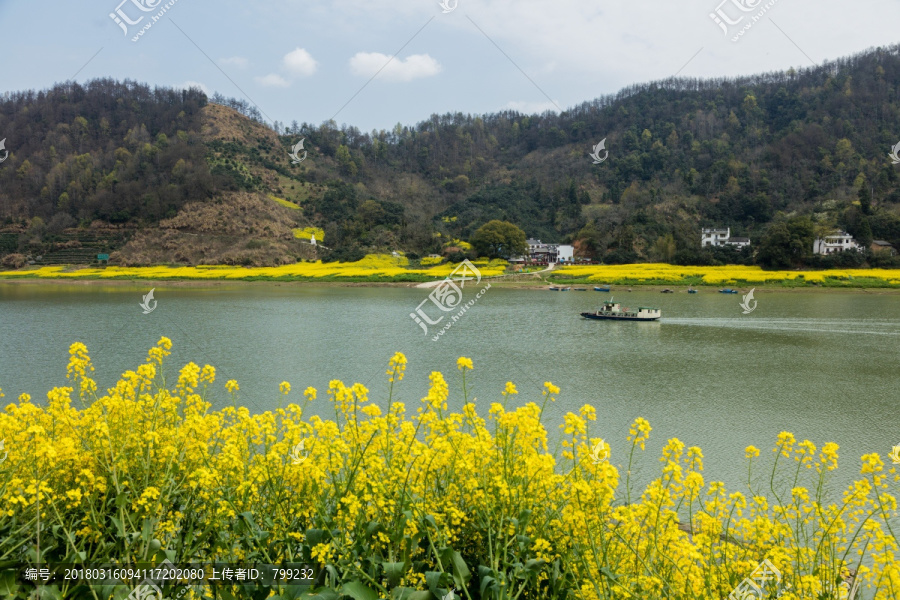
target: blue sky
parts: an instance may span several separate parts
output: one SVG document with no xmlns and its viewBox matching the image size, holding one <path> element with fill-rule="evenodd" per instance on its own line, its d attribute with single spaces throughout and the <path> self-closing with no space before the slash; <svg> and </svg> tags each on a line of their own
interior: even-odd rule
<svg viewBox="0 0 900 600">
<path fill-rule="evenodd" d="M 252 0 L 178 0 L 135 43 L 131 39 L 169 0 L 96 0 L 28 2 L 24 0 L 0 0 L 0 34 L 5 55 L 0 66 L 0 91 L 41 88 L 74 78 L 81 82 L 98 77 L 130 78 L 156 85 L 179 86 L 196 82 L 208 91 L 250 100 L 271 120 L 319 123 L 330 118 L 368 131 L 412 123 L 443 112 L 485 113 L 512 108 L 528 113 L 572 106 L 634 83 L 662 79 L 678 73 L 690 77 L 724 77 L 806 66 L 878 46 L 900 42 L 900 3 L 895 0 L 819 0 L 711 0 L 445 0 L 453 10 L 445 13 L 437 0 Z M 145 17 L 125 34 L 109 15 L 118 9 L 132 21 Z M 763 10 L 764 14 L 736 42 L 730 39 Z M 720 28 L 709 14 L 738 23 Z M 374 80 L 366 82 L 402 48 Z"/>
</svg>

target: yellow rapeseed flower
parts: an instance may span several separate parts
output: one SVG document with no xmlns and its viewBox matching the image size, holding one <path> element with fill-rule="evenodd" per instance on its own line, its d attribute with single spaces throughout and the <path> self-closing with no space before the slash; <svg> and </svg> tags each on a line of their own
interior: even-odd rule
<svg viewBox="0 0 900 600">
<path fill-rule="evenodd" d="M 390 383 L 402 381 L 404 372 L 407 364 L 407 359 L 403 353 L 397 352 L 392 357 L 389 362 L 389 367 L 386 374 L 390 376 Z"/>
<path fill-rule="evenodd" d="M 473 364 L 471 359 L 464 357 L 460 357 L 457 361 L 457 366 L 460 371 L 466 369 L 473 370 Z"/>
</svg>

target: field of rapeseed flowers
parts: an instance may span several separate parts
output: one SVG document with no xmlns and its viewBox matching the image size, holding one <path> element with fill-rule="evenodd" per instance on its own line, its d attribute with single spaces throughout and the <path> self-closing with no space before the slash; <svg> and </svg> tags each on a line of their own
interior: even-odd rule
<svg viewBox="0 0 900 600">
<path fill-rule="evenodd" d="M 662 263 L 645 264 L 605 265 L 575 265 L 562 267 L 554 272 L 552 279 L 562 282 L 595 282 L 625 284 L 680 284 L 689 285 L 758 284 L 773 283 L 791 286 L 816 285 L 851 287 L 900 287 L 900 269 L 835 269 L 815 271 L 764 270 L 757 266 L 730 265 L 724 266 L 679 266 Z"/>
<path fill-rule="evenodd" d="M 167 266 L 86 268 L 74 270 L 61 266 L 49 266 L 31 270 L 0 271 L 0 279 L 38 278 L 43 279 L 89 279 L 210 280 L 218 279 L 233 280 L 320 281 L 430 281 L 447 277 L 457 265 L 449 264 L 424 268 L 410 268 L 408 258 L 388 255 L 368 255 L 359 261 L 343 263 L 302 262 L 274 267 L 245 267 L 221 265 L 172 267 Z M 473 261 L 483 277 L 503 275 L 507 264 L 505 260 L 485 260 Z"/>
<path fill-rule="evenodd" d="M 284 408 L 255 415 L 241 406 L 238 382 L 217 383 L 215 367 L 186 364 L 175 377 L 166 377 L 171 341 L 162 337 L 145 361 L 105 393 L 98 392 L 87 348 L 78 342 L 71 346 L 67 386 L 50 390 L 45 407 L 23 394 L 0 414 L 0 436 L 8 453 L 0 468 L 0 569 L 11 561 L 48 562 L 162 561 L 309 562 L 322 568 L 316 588 L 216 587 L 219 598 L 294 598 L 313 591 L 315 598 L 426 600 L 446 597 L 470 599 L 723 599 L 766 557 L 783 575 L 782 599 L 846 598 L 845 577 L 855 572 L 868 598 L 893 599 L 900 593 L 896 511 L 897 475 L 875 453 L 862 457 L 860 477 L 840 495 L 830 496 L 827 483 L 838 467 L 838 448 L 780 434 L 769 462 L 752 446 L 746 449 L 748 489 L 731 492 L 703 475 L 703 452 L 672 438 L 663 447 L 658 477 L 641 491 L 630 480 L 653 429 L 640 417 L 631 426 L 627 456 L 612 455 L 592 406 L 585 406 L 548 430 L 541 417 L 561 389 L 547 381 L 542 397 L 521 400 L 513 382 L 491 399 L 470 398 L 466 380 L 478 372 L 470 359 L 460 358 L 450 379 L 435 371 L 421 403 L 408 407 L 394 399 L 408 360 L 398 352 L 386 367 L 390 390 L 386 398 L 371 398 L 365 386 L 332 381 L 323 395 L 311 387 L 298 395 L 287 381 L 280 386 Z M 48 588 L 46 598 L 123 598 L 131 589 Z M 24 599 L 30 590 L 7 574 L 0 579 L 3 597 Z M 209 398 L 228 393 L 235 407 L 212 412 Z M 328 404 L 334 419 L 306 415 L 312 402 Z M 183 597 L 211 597 L 211 589 L 191 588 Z M 755 472 L 764 461 L 773 465 L 765 474 Z"/>
</svg>

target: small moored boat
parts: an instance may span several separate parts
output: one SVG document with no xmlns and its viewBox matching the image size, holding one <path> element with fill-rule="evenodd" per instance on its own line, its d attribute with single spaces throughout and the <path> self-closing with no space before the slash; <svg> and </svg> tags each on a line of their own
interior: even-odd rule
<svg viewBox="0 0 900 600">
<path fill-rule="evenodd" d="M 593 291 L 604 292 L 608 292 L 610 291 L 610 287 L 608 286 L 595 286 Z"/>
<path fill-rule="evenodd" d="M 552 291 L 569 291 L 572 289 L 569 287 L 565 287 L 551 286 L 549 289 Z"/>
<path fill-rule="evenodd" d="M 669 288 L 664 288 L 666 289 L 661 290 L 661 293 L 674 293 L 674 290 L 673 290 Z"/>
<path fill-rule="evenodd" d="M 689 294 L 693 294 L 697 293 L 697 290 L 693 289 L 690 285 L 687 291 Z"/>
<path fill-rule="evenodd" d="M 610 300 L 604 303 L 598 311 L 594 312 L 584 312 L 580 315 L 587 319 L 603 320 L 604 319 L 642 321 L 651 321 L 658 320 L 661 316 L 661 310 L 657 308 L 645 307 L 639 307 L 636 309 L 625 308 L 621 307 L 620 303 L 614 303 L 611 297 Z"/>
<path fill-rule="evenodd" d="M 738 290 L 729 288 L 719 289 L 719 293 L 732 294 L 738 294 L 739 292 Z"/>
</svg>

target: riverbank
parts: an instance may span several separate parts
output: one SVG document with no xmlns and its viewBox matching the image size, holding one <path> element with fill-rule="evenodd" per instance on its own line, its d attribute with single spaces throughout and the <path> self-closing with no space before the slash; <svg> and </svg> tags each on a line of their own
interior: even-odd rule
<svg viewBox="0 0 900 600">
<path fill-rule="evenodd" d="M 0 285 L 6 284 L 20 286 L 35 285 L 39 286 L 70 285 L 82 287 L 94 287 L 98 286 L 181 289 L 207 289 L 245 287 L 285 287 L 289 286 L 306 287 L 311 286 L 327 288 L 418 288 L 420 283 L 415 282 L 297 281 L 263 280 L 210 280 L 94 279 L 54 279 L 18 278 L 14 279 L 0 279 Z M 871 295 L 900 295 L 900 287 L 885 288 L 881 287 L 870 288 L 862 287 L 785 286 L 778 284 L 755 284 L 736 288 L 743 294 L 754 288 L 754 294 L 777 292 L 781 293 L 818 294 L 849 293 Z M 499 278 L 484 279 L 494 288 L 513 290 L 530 290 L 538 292 L 551 292 L 547 283 L 541 282 L 506 281 Z M 644 284 L 631 286 L 611 286 L 609 294 L 627 294 L 631 291 L 660 293 L 665 289 L 673 289 L 675 294 L 687 294 L 687 286 Z M 698 294 L 718 294 L 718 286 L 693 286 Z M 594 292 L 592 287 L 587 287 L 588 291 L 595 296 L 602 296 L 603 293 Z"/>
<path fill-rule="evenodd" d="M 900 291 L 900 269 L 838 269 L 819 271 L 769 271 L 747 266 L 687 267 L 663 264 L 601 265 L 572 265 L 535 273 L 508 273 L 506 261 L 482 259 L 474 262 L 482 277 L 497 286 L 521 289 L 545 288 L 551 285 L 578 286 L 592 290 L 594 285 L 612 285 L 615 291 L 623 291 L 629 287 L 652 291 L 693 287 L 701 291 L 730 287 L 745 291 L 754 288 L 761 290 L 820 290 L 824 289 Z M 458 265 L 452 264 L 424 267 L 411 265 L 404 256 L 371 255 L 352 263 L 299 263 L 274 267 L 199 266 L 111 267 L 107 268 L 52 266 L 12 271 L 0 271 L 0 282 L 26 281 L 98 283 L 117 282 L 185 286 L 204 286 L 238 282 L 325 284 L 344 286 L 391 286 L 406 287 L 441 281 L 452 274 Z"/>
</svg>

